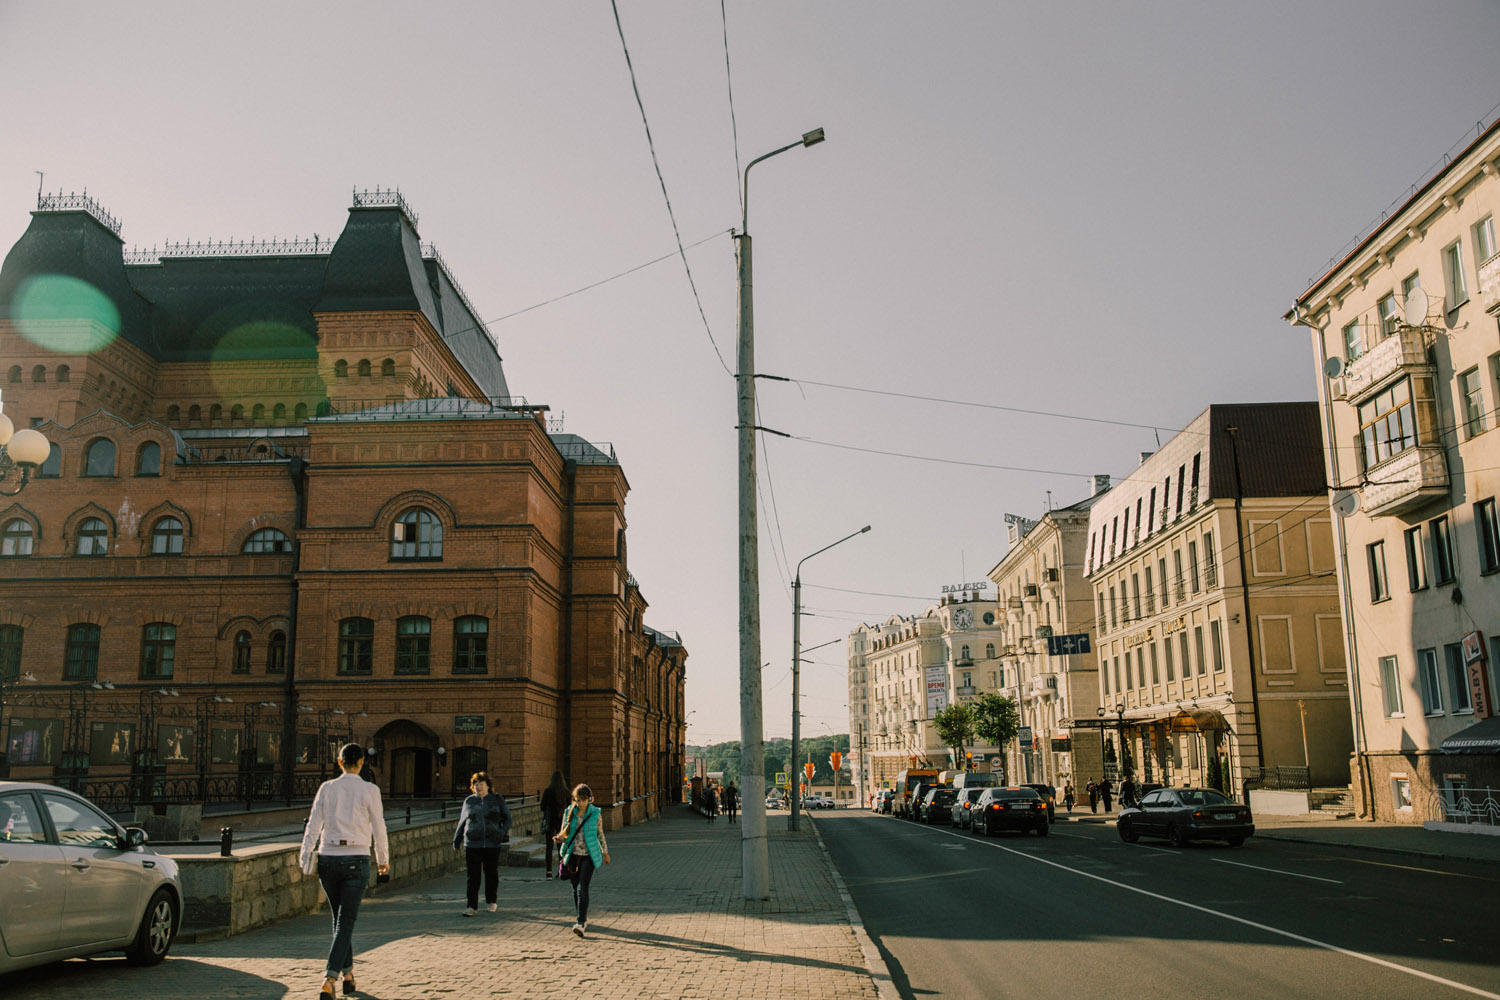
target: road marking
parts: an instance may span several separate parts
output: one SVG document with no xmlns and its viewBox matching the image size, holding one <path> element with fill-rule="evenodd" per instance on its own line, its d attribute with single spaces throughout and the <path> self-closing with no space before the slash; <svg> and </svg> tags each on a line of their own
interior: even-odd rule
<svg viewBox="0 0 1500 1000">
<path fill-rule="evenodd" d="M 1307 879 L 1338 884 L 1343 884 L 1342 880 L 1336 880 L 1275 869 L 1260 866 L 1214 858 L 1212 862 L 1224 864 Z"/>
<path fill-rule="evenodd" d="M 1165 853 L 1171 855 L 1176 855 L 1182 853 L 1179 851 L 1160 848 L 1144 844 L 1130 845 L 1128 849 L 1139 849 L 1155 851 L 1161 853 Z"/>
<path fill-rule="evenodd" d="M 1168 896 L 1065 865 L 1055 861 L 996 843 L 982 842 L 987 846 L 1036 862 L 1110 885 L 1157 900 L 1262 931 L 1436 983 L 1491 1000 L 1500 1000 L 1500 995 L 1472 986 L 1383 959 L 1241 917 Z"/>
</svg>

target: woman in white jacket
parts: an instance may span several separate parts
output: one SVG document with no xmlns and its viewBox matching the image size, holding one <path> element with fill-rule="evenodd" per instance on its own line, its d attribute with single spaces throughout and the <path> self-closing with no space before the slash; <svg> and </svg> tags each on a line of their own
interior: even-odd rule
<svg viewBox="0 0 1500 1000">
<path fill-rule="evenodd" d="M 329 903 L 333 934 L 320 997 L 332 998 L 338 978 L 343 976 L 343 993 L 354 994 L 352 935 L 359 907 L 369 882 L 372 842 L 378 873 L 383 876 L 389 873 L 389 850 L 379 787 L 360 776 L 365 757 L 363 748 L 351 742 L 340 749 L 341 776 L 323 783 L 316 794 L 305 831 L 300 854 L 301 867 L 306 874 L 317 874 Z"/>
</svg>

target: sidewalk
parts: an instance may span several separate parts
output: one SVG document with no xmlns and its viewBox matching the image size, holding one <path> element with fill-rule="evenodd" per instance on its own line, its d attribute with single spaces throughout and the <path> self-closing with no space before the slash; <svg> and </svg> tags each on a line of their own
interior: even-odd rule
<svg viewBox="0 0 1500 1000">
<path fill-rule="evenodd" d="M 1438 859 L 1500 862 L 1500 836 L 1470 833 L 1428 830 L 1418 825 L 1363 821 L 1355 819 L 1335 820 L 1317 816 L 1291 816 L 1255 815 L 1256 839 L 1263 839 L 1344 847 Z M 1080 813 L 1075 810 L 1071 817 L 1060 811 L 1056 815 L 1058 820 L 1114 825 L 1114 815 Z"/>
<path fill-rule="evenodd" d="M 878 993 L 831 868 L 810 823 L 798 834 L 786 831 L 784 817 L 768 816 L 772 899 L 752 902 L 741 898 L 740 828 L 721 817 L 713 824 L 676 805 L 656 820 L 609 833 L 612 862 L 594 876 L 588 938 L 570 934 L 573 914 L 569 883 L 544 880 L 542 869 L 501 868 L 499 913 L 463 918 L 464 876 L 436 878 L 395 894 L 366 896 L 355 933 L 356 975 L 363 998 L 547 997 L 551 1000 L 615 998 L 866 998 L 876 1000 Z M 329 931 L 326 910 L 224 940 L 175 946 L 166 964 L 156 969 L 130 969 L 117 957 L 72 961 L 8 976 L 6 1000 L 150 995 L 152 1000 L 311 997 L 319 990 Z"/>
</svg>

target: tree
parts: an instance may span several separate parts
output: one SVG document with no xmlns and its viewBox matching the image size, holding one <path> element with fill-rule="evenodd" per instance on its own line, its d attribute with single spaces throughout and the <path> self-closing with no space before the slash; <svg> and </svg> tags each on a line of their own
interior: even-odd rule
<svg viewBox="0 0 1500 1000">
<path fill-rule="evenodd" d="M 981 740 L 998 748 L 1004 761 L 1006 758 L 1006 748 L 1017 736 L 1020 725 L 1019 713 L 1014 700 L 992 693 L 985 693 L 970 705 L 974 716 L 974 733 Z"/>
<path fill-rule="evenodd" d="M 942 742 L 953 749 L 959 766 L 963 766 L 965 761 L 965 748 L 972 746 L 976 728 L 976 716 L 971 704 L 954 703 L 936 713 L 932 719 Z"/>
</svg>

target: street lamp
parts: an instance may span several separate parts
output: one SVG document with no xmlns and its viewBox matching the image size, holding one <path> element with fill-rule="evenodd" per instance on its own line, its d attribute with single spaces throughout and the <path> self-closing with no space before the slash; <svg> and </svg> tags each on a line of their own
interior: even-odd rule
<svg viewBox="0 0 1500 1000">
<path fill-rule="evenodd" d="M 793 654 L 792 665 L 792 721 L 791 756 L 794 764 L 798 761 L 800 746 L 800 626 L 801 607 L 800 602 L 800 569 L 804 562 L 834 547 L 871 530 L 871 525 L 866 526 L 826 546 L 803 558 L 797 565 L 793 588 L 794 602 Z M 797 831 L 800 814 L 799 781 L 792 781 L 790 791 L 790 802 L 789 829 Z"/>
<path fill-rule="evenodd" d="M 742 228 L 736 238 L 738 255 L 739 327 L 737 389 L 739 552 L 739 617 L 741 701 L 741 777 L 747 786 L 741 790 L 744 807 L 741 825 L 743 894 L 746 899 L 769 899 L 769 860 L 766 836 L 759 602 L 755 429 L 755 379 L 752 280 L 752 245 L 748 230 L 748 173 L 755 164 L 798 146 L 810 146 L 825 140 L 822 127 L 804 134 L 799 141 L 780 147 L 751 161 L 744 170 L 742 185 Z"/>
<path fill-rule="evenodd" d="M 14 490 L 0 486 L 0 495 L 15 496 L 25 488 L 33 470 L 44 464 L 51 453 L 51 444 L 43 434 L 33 429 L 15 430 L 11 420 L 0 411 L 0 483 L 7 481 L 13 472 L 19 469 L 19 479 Z"/>
<path fill-rule="evenodd" d="M 1124 715 L 1126 708 L 1123 703 L 1117 703 L 1112 711 L 1117 716 L 1118 738 L 1117 777 L 1122 779 L 1125 775 L 1124 763 L 1125 757 Z M 1097 709 L 1097 714 L 1102 718 L 1107 714 L 1104 706 Z"/>
</svg>

